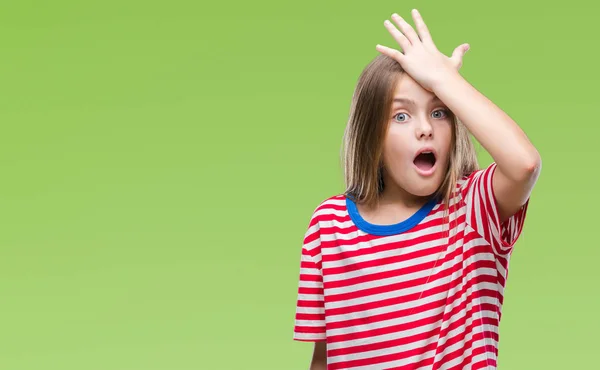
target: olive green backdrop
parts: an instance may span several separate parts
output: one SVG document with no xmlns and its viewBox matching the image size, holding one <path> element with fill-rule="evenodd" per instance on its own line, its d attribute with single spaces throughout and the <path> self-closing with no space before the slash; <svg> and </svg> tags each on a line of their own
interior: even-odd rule
<svg viewBox="0 0 600 370">
<path fill-rule="evenodd" d="M 4 1 L 0 6 L 0 171 L 0 370 L 78 370 L 307 369 L 312 345 L 291 341 L 301 245 L 312 210 L 325 198 L 344 191 L 338 153 L 353 90 L 360 72 L 377 53 L 374 45 L 396 46 L 382 23 L 394 12 L 408 17 L 411 8 L 420 8 L 440 49 L 448 54 L 463 41 L 471 43 L 462 74 L 522 125 L 543 156 L 543 171 L 531 202 L 525 229 L 513 255 L 501 329 L 500 370 L 595 368 L 600 322 L 598 227 L 598 94 L 597 9 L 582 0 L 555 3 L 514 1 L 251 1 L 218 2 L 190 1 Z M 481 151 L 482 166 L 492 159 Z"/>
</svg>

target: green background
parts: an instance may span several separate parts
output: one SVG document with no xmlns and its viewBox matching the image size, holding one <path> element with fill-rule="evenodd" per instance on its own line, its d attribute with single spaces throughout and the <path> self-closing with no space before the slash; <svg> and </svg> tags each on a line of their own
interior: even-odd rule
<svg viewBox="0 0 600 370">
<path fill-rule="evenodd" d="M 420 9 L 440 49 L 447 54 L 464 41 L 471 44 L 462 71 L 464 76 L 521 124 L 543 156 L 543 172 L 533 194 L 524 231 L 512 259 L 501 326 L 500 370 L 594 368 L 600 323 L 597 209 L 598 112 L 597 15 L 590 2 L 458 1 L 358 1 L 161 2 L 111 1 L 3 1 L 0 7 L 0 171 L 0 370 L 68 370 L 307 369 L 312 345 L 291 341 L 301 245 L 312 210 L 325 198 L 344 191 L 339 153 L 353 89 L 361 71 L 377 54 L 376 43 L 396 47 L 382 22 L 395 12 L 408 17 L 411 7 Z M 481 166 L 492 160 L 481 148 Z"/>
</svg>

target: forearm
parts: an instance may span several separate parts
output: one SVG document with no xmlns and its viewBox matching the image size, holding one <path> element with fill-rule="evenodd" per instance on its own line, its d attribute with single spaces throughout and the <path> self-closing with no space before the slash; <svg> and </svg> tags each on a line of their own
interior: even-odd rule
<svg viewBox="0 0 600 370">
<path fill-rule="evenodd" d="M 327 365 L 326 362 L 312 362 L 310 366 L 310 370 L 325 370 L 327 369 Z"/>
<path fill-rule="evenodd" d="M 538 152 L 518 125 L 502 110 L 477 90 L 457 72 L 447 75 L 444 81 L 440 81 L 433 88 L 434 92 L 460 120 L 477 140 L 488 152 L 496 163 L 499 171 L 503 172 L 506 177 L 516 181 L 526 180 L 540 166 L 540 158 Z"/>
<path fill-rule="evenodd" d="M 310 370 L 327 370 L 327 356 L 326 354 L 327 350 L 327 346 L 325 341 L 321 341 L 319 342 L 315 342 L 314 347 L 313 353 L 310 366 Z"/>
</svg>

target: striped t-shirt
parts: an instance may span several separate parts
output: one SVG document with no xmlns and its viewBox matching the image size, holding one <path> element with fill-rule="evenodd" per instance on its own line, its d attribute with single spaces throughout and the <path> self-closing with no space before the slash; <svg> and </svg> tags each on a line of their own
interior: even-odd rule
<svg viewBox="0 0 600 370">
<path fill-rule="evenodd" d="M 327 341 L 327 369 L 496 369 L 499 337 L 498 330 L 510 255 L 522 229 L 529 201 L 507 221 L 500 224 L 492 189 L 492 177 L 497 165 L 493 164 L 459 180 L 447 214 L 444 206 L 434 199 L 405 221 L 391 225 L 371 224 L 361 217 L 354 202 L 343 194 L 330 197 L 319 204 L 314 211 L 303 241 L 299 285 L 293 338 L 300 341 Z"/>
</svg>

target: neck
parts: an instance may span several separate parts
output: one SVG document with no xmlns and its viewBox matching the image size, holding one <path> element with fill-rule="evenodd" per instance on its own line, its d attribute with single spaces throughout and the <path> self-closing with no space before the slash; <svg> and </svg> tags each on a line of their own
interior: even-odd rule
<svg viewBox="0 0 600 370">
<path fill-rule="evenodd" d="M 379 203 L 383 205 L 396 205 L 408 208 L 419 208 L 429 201 L 432 198 L 426 197 L 416 196 L 407 192 L 402 189 L 389 189 L 386 183 L 386 187 L 380 197 Z"/>
<path fill-rule="evenodd" d="M 417 196 L 408 192 L 395 184 L 391 179 L 384 178 L 385 184 L 386 184 L 384 190 L 380 196 L 379 204 L 384 205 L 397 206 L 410 209 L 417 209 L 421 207 L 432 198 L 429 196 Z"/>
</svg>

